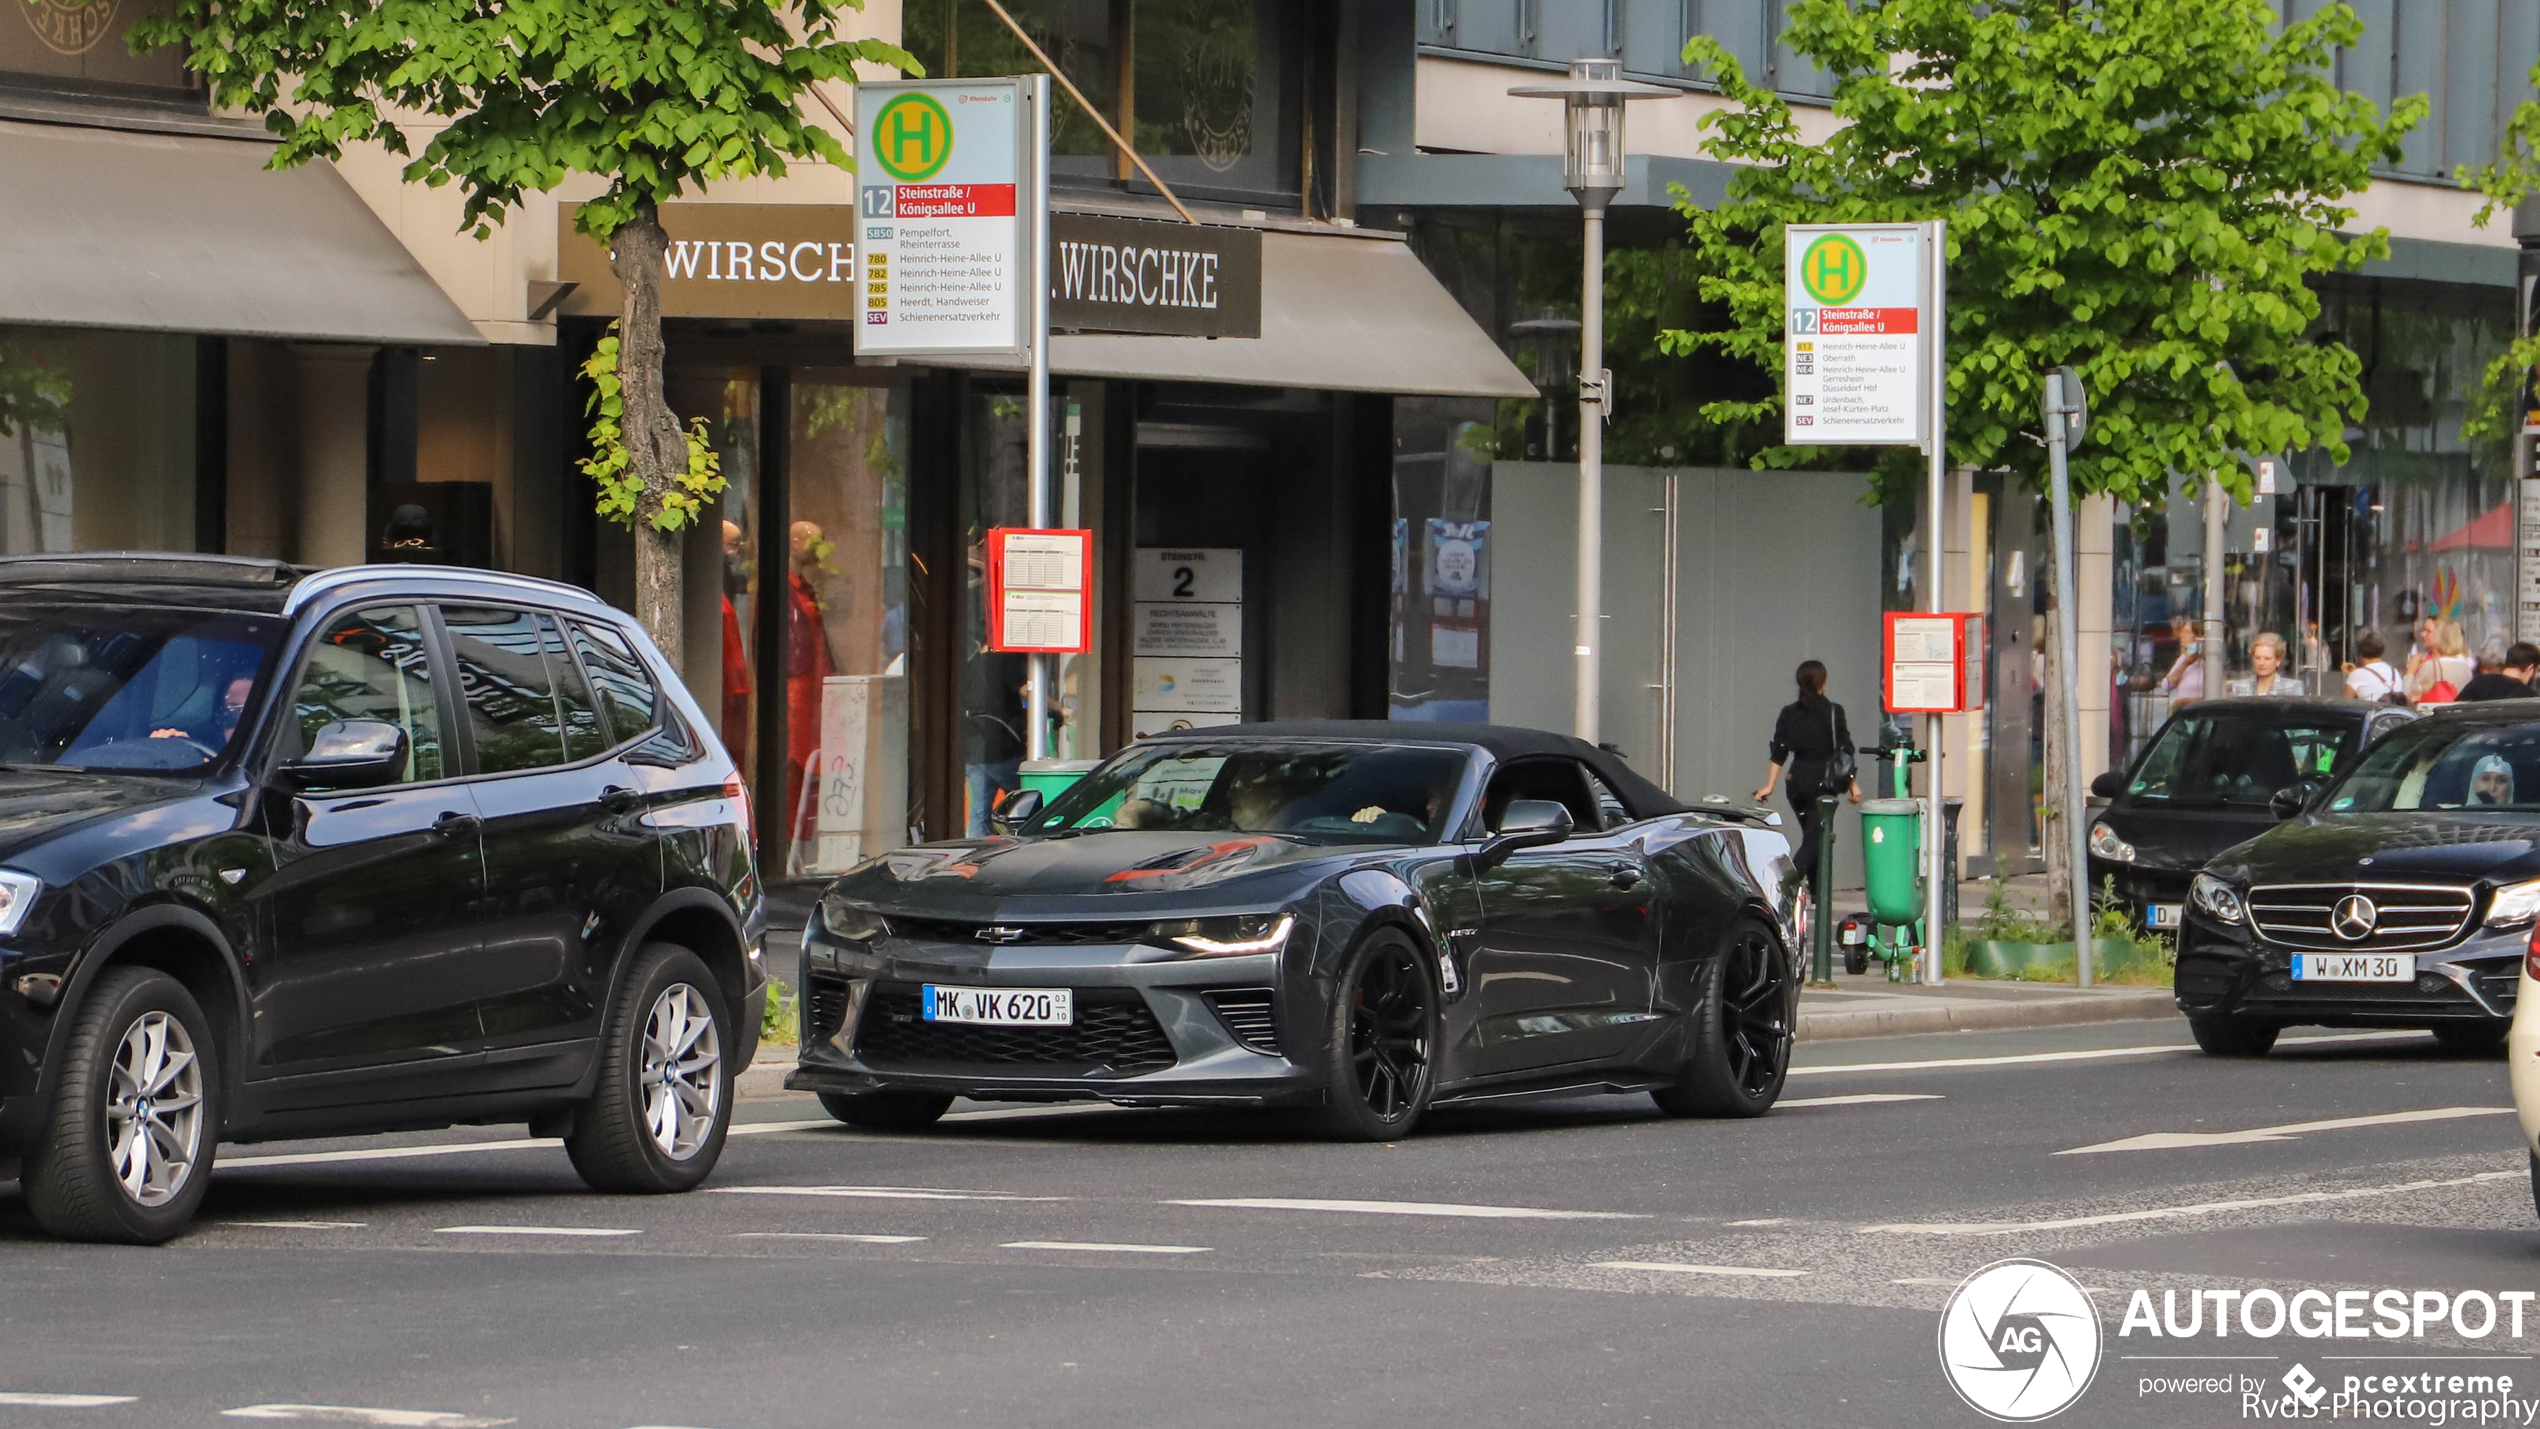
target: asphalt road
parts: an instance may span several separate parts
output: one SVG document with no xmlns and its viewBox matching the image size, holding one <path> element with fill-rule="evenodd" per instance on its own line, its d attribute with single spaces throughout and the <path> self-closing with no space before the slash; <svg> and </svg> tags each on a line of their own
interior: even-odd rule
<svg viewBox="0 0 2540 1429">
<path fill-rule="evenodd" d="M 2097 1378 L 2059 1424 L 2243 1423 L 2237 1395 L 2168 1391 L 2162 1377 L 2235 1373 L 2271 1387 L 2298 1362 L 2321 1379 L 2401 1368 L 2510 1373 L 2540 1393 L 2540 1307 L 2517 1339 L 2434 1326 L 2420 1339 L 2160 1339 L 2116 1331 L 2135 1288 L 2540 1290 L 2540 1233 L 2500 1058 L 2449 1055 L 2425 1037 L 2296 1032 L 2257 1063 L 2202 1058 L 2175 1022 L 1857 1040 L 1810 1047 L 1780 1109 L 1754 1123 L 1677 1122 L 1638 1097 L 1594 1097 L 1440 1114 L 1400 1145 L 1321 1145 L 1262 1115 L 966 1106 L 928 1135 L 868 1134 L 828 1124 L 807 1099 L 754 1103 L 707 1191 L 671 1199 L 606 1198 L 583 1191 L 558 1149 L 505 1127 L 361 1141 L 231 1148 L 196 1233 L 157 1251 L 59 1246 L 37 1239 L 11 1186 L 0 1182 L 0 1425 L 213 1425 L 223 1416 L 388 1423 L 778 1429 L 782 1426 L 1456 1425 L 1973 1425 L 1935 1353 L 1939 1311 L 1963 1276 L 2005 1256 L 2064 1265 L 2088 1286 L 2106 1331 Z M 288 1405 L 402 1411 L 367 1421 Z M 23 1402 L 47 1394 L 117 1399 L 91 1406 Z"/>
</svg>

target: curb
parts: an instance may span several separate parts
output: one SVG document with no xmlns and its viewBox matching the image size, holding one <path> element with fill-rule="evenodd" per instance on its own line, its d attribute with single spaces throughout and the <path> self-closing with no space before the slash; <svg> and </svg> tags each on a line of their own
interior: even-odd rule
<svg viewBox="0 0 2540 1429">
<path fill-rule="evenodd" d="M 735 1100 L 741 1103 L 808 1094 L 787 1092 L 782 1085 L 783 1078 L 795 1065 L 798 1049 L 793 1045 L 778 1046 L 762 1043 L 756 1059 L 734 1079 Z"/>
<path fill-rule="evenodd" d="M 2055 998 L 2030 1003 L 1922 1000 L 1911 1006 L 1800 1012 L 1796 1037 L 1803 1042 L 1846 1038 L 1952 1031 L 1994 1030 L 2178 1017 L 2172 989 L 2147 988 L 2115 993 Z"/>
</svg>

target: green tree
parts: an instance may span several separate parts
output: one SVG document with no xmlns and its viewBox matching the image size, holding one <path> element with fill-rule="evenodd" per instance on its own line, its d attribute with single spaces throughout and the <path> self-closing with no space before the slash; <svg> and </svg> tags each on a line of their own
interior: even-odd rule
<svg viewBox="0 0 2540 1429">
<path fill-rule="evenodd" d="M 2488 199 L 2473 221 L 2483 228 L 2497 212 L 2528 203 L 2540 189 L 2540 100 L 2525 100 L 2511 114 L 2501 135 L 2498 159 L 2484 166 L 2462 166 L 2455 172 L 2460 182 L 2481 192 Z M 2526 406 L 2540 407 L 2540 334 L 2518 338 L 2491 362 L 2464 426 L 2464 435 L 2506 442 L 2517 431 Z M 2531 83 L 2540 88 L 2540 65 L 2531 71 Z"/>
<path fill-rule="evenodd" d="M 235 0 L 178 0 L 132 28 L 136 50 L 178 44 L 217 105 L 261 114 L 279 141 L 270 166 L 283 169 L 369 141 L 408 156 L 404 123 L 439 127 L 403 172 L 407 182 L 462 186 L 465 226 L 482 239 L 529 193 L 548 191 L 577 173 L 606 179 L 606 192 L 577 209 L 577 228 L 607 248 L 624 296 L 594 404 L 599 511 L 635 529 L 637 616 L 674 663 L 682 657 L 679 534 L 721 484 L 703 440 L 680 425 L 664 393 L 660 295 L 665 239 L 658 206 L 713 181 L 783 174 L 790 158 L 853 166 L 837 137 L 804 119 L 798 103 L 814 81 L 850 79 L 859 59 L 914 70 L 916 63 L 895 45 L 843 35 L 843 16 L 862 0 Z"/>
<path fill-rule="evenodd" d="M 2388 117 L 2328 79 L 2333 50 L 2359 41 L 2362 25 L 2342 3 L 2282 29 L 2271 0 L 1885 0 L 1806 0 L 1792 7 L 1783 41 L 1833 76 L 1839 130 L 1820 144 L 1805 140 L 1784 100 L 1749 81 L 1723 46 L 1704 36 L 1685 48 L 1732 103 L 1705 118 L 1711 154 L 1742 165 L 1716 211 L 1682 197 L 1703 298 L 1725 305 L 1725 324 L 1666 333 L 1669 351 L 1730 353 L 1775 376 L 1770 395 L 1705 403 L 1710 422 L 1778 425 L 1782 406 L 1782 227 L 1789 222 L 1948 221 L 1949 446 L 1952 463 L 2044 478 L 2039 391 L 2048 367 L 2078 368 L 2092 397 L 2092 435 L 2070 466 L 2077 490 L 2158 502 L 2173 472 L 2220 478 L 2243 501 L 2250 488 L 2238 454 L 2321 447 L 2344 459 L 2343 428 L 2364 406 L 2355 354 L 2305 337 L 2319 306 L 2309 281 L 2387 255 L 2386 231 L 2340 237 L 2354 212 L 2342 205 L 2427 111 L 2422 96 L 2400 102 Z M 1786 468 L 1828 459 L 1825 449 L 1769 445 L 1754 464 Z M 1883 489 L 1909 490 L 1920 460 L 1900 449 L 1882 460 Z"/>
</svg>

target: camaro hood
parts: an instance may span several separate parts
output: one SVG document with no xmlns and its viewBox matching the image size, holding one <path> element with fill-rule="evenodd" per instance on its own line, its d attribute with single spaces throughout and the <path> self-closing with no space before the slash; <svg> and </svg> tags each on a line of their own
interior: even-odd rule
<svg viewBox="0 0 2540 1429">
<path fill-rule="evenodd" d="M 2211 866 L 2219 874 L 2249 883 L 2423 880 L 2464 884 L 2481 878 L 2500 883 L 2540 877 L 2540 824 L 2506 815 L 2481 816 L 2449 811 L 2432 813 L 2322 814 L 2298 817 L 2218 857 Z"/>
<path fill-rule="evenodd" d="M 84 823 L 180 799 L 196 790 L 194 782 L 127 773 L 97 774 L 51 769 L 0 770 L 0 862 L 28 846 Z"/>
<path fill-rule="evenodd" d="M 995 839 L 921 846 L 885 855 L 837 882 L 840 895 L 876 909 L 939 917 L 990 916 L 1015 899 L 1082 899 L 1102 905 L 1082 909 L 1087 917 L 1117 916 L 1101 910 L 1122 902 L 1275 901 L 1331 867 L 1356 862 L 1378 846 L 1317 844 L 1282 835 L 1113 830 L 1085 835 Z M 1138 896 L 1206 894 L 1203 899 Z"/>
</svg>

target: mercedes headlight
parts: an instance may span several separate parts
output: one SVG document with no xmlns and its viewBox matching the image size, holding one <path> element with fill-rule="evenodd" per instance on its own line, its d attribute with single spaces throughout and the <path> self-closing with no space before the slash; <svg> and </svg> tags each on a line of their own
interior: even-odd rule
<svg viewBox="0 0 2540 1429">
<path fill-rule="evenodd" d="M 819 915 L 823 928 L 832 937 L 844 942 L 867 943 L 887 934 L 887 924 L 881 915 L 852 905 L 832 896 L 823 898 L 819 904 Z"/>
<path fill-rule="evenodd" d="M 2201 911 L 2220 922 L 2237 925 L 2244 921 L 2246 916 L 2239 894 L 2224 880 L 2209 874 L 2198 873 L 2190 885 L 2190 901 Z"/>
<path fill-rule="evenodd" d="M 2540 912 L 2540 880 L 2531 880 L 2498 888 L 2491 897 L 2486 923 L 2490 927 L 2511 927 L 2531 923 Z"/>
<path fill-rule="evenodd" d="M 2136 860 L 2136 848 L 2121 837 L 2103 820 L 2093 823 L 2088 836 L 2088 849 L 2090 854 L 2107 861 L 2129 863 Z"/>
<path fill-rule="evenodd" d="M 42 888 L 42 881 L 34 875 L 12 870 L 0 870 L 0 936 L 13 935 L 19 930 Z"/>
<path fill-rule="evenodd" d="M 1250 914 L 1172 922 L 1157 925 L 1155 932 L 1161 940 L 1181 950 L 1201 956 L 1229 956 L 1276 952 L 1282 949 L 1296 922 L 1292 914 Z"/>
</svg>

